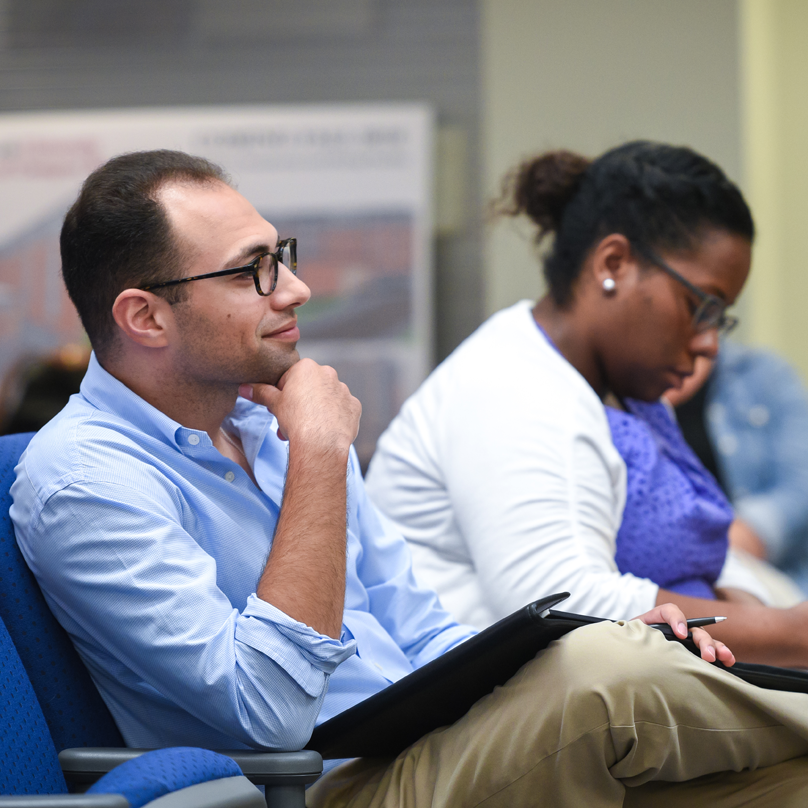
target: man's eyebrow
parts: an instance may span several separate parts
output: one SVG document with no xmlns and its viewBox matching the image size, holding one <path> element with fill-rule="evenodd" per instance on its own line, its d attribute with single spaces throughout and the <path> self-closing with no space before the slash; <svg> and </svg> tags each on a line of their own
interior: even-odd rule
<svg viewBox="0 0 808 808">
<path fill-rule="evenodd" d="M 226 268 L 234 268 L 247 263 L 250 259 L 255 257 L 260 254 L 270 252 L 276 248 L 271 248 L 266 242 L 259 242 L 250 245 L 242 249 L 236 254 L 226 261 Z"/>
</svg>

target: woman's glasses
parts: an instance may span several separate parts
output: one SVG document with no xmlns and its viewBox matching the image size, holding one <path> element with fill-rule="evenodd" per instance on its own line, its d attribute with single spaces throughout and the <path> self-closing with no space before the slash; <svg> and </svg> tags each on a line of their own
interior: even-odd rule
<svg viewBox="0 0 808 808">
<path fill-rule="evenodd" d="M 632 244 L 637 253 L 653 265 L 661 269 L 691 292 L 700 301 L 693 315 L 692 325 L 695 331 L 699 333 L 715 328 L 722 334 L 727 334 L 739 323 L 738 317 L 726 314 L 727 305 L 723 300 L 700 289 L 685 278 L 661 259 L 650 249 Z"/>
</svg>

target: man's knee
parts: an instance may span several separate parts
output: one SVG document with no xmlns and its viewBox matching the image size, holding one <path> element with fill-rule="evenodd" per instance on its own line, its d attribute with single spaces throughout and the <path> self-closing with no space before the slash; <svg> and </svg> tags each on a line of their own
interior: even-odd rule
<svg viewBox="0 0 808 808">
<path fill-rule="evenodd" d="M 646 684 L 670 672 L 666 658 L 668 654 L 667 641 L 661 633 L 636 621 L 615 623 L 606 621 L 577 629 L 569 633 L 548 648 L 557 669 L 556 676 L 562 676 L 569 690 L 588 693 L 593 687 L 629 689 L 634 683 Z"/>
</svg>

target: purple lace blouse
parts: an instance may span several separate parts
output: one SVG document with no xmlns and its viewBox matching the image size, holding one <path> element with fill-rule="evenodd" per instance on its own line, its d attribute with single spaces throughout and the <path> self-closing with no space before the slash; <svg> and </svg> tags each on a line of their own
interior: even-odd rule
<svg viewBox="0 0 808 808">
<path fill-rule="evenodd" d="M 619 571 L 650 579 L 661 587 L 688 596 L 716 599 L 713 587 L 724 565 L 728 549 L 728 529 L 734 517 L 732 507 L 716 481 L 704 467 L 686 442 L 677 424 L 663 403 L 625 399 L 626 411 L 605 407 L 613 442 L 627 467 L 627 492 L 622 521 L 616 539 L 616 561 Z M 539 331 L 559 354 L 558 348 L 543 328 L 536 322 Z"/>
<path fill-rule="evenodd" d="M 728 529 L 733 517 L 732 508 L 715 480 L 702 465 L 685 441 L 678 426 L 661 402 L 650 403 L 627 399 L 624 403 L 626 412 L 606 406 L 613 442 L 627 466 L 627 496 L 622 523 L 617 535 L 616 562 L 619 570 L 650 579 L 662 587 L 684 595 L 714 599 L 713 586 L 724 564 L 728 546 Z"/>
</svg>

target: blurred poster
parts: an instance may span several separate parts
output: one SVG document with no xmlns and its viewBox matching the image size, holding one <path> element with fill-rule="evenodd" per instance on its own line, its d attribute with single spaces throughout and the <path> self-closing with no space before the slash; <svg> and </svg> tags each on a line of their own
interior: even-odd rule
<svg viewBox="0 0 808 808">
<path fill-rule="evenodd" d="M 0 377 L 23 357 L 39 355 L 85 338 L 61 281 L 58 239 L 62 218 L 88 173 L 112 156 L 123 152 L 160 148 L 179 149 L 208 157 L 226 168 L 238 188 L 283 235 L 298 237 L 299 275 L 312 289 L 312 300 L 300 310 L 301 354 L 334 366 L 364 407 L 357 449 L 364 464 L 372 455 L 376 439 L 429 369 L 432 352 L 431 315 L 431 187 L 432 121 L 429 109 L 418 105 L 235 107 L 21 114 L 0 115 Z"/>
</svg>

